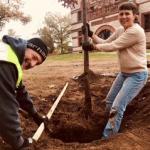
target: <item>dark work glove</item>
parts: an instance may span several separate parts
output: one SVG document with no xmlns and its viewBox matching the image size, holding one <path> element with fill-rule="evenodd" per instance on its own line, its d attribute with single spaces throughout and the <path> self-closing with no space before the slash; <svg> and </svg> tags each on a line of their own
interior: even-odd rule
<svg viewBox="0 0 150 150">
<path fill-rule="evenodd" d="M 33 141 L 30 139 L 24 138 L 24 141 L 21 147 L 18 149 L 16 150 L 30 150 L 31 145 Z"/>
<path fill-rule="evenodd" d="M 95 49 L 94 45 L 92 43 L 88 42 L 83 42 L 82 47 L 83 50 L 86 51 L 91 51 Z"/>
<path fill-rule="evenodd" d="M 34 121 L 38 126 L 43 122 L 45 124 L 47 124 L 48 120 L 47 117 L 43 116 L 42 116 L 36 112 L 37 113 L 32 114 L 32 117 Z"/>
<path fill-rule="evenodd" d="M 87 27 L 88 36 L 91 37 L 93 36 L 93 33 L 90 29 L 90 27 L 88 23 L 86 24 L 86 28 L 83 24 L 82 29 L 82 34 L 86 35 L 84 34 L 86 33 L 86 29 Z"/>
</svg>

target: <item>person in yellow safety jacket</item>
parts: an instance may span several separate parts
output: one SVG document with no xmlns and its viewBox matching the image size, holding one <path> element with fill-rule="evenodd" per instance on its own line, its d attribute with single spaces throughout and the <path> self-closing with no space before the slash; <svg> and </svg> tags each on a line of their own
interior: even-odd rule
<svg viewBox="0 0 150 150">
<path fill-rule="evenodd" d="M 47 46 L 45 44 L 40 38 L 33 38 L 29 40 L 25 40 L 18 38 L 14 38 L 6 35 L 2 37 L 2 42 L 0 42 L 0 117 L 1 115 L 0 124 L 0 135 L 3 139 L 6 142 L 10 145 L 11 145 L 13 149 L 19 150 L 23 150 L 25 146 L 26 147 L 29 147 L 30 143 L 28 138 L 24 138 L 22 135 L 22 130 L 20 126 L 20 121 L 18 113 L 19 109 L 20 108 L 26 111 L 32 117 L 36 124 L 40 125 L 39 124 L 44 121 L 44 119 L 41 114 L 39 114 L 33 105 L 33 102 L 26 89 L 22 82 L 22 69 L 26 70 L 35 67 L 35 66 L 40 64 L 46 59 L 48 52 Z"/>
</svg>

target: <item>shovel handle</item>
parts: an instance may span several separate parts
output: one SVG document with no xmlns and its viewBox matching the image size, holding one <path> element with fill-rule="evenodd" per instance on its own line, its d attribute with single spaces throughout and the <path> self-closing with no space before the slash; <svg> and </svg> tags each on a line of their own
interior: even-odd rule
<svg viewBox="0 0 150 150">
<path fill-rule="evenodd" d="M 48 121 L 49 120 L 50 120 L 52 116 L 52 115 L 56 108 L 58 104 L 66 89 L 68 85 L 68 82 L 67 82 L 59 95 L 51 108 L 47 114 Z M 45 128 L 45 126 L 43 122 L 42 122 L 35 133 L 32 138 L 33 140 L 33 141 L 37 142 L 43 132 Z"/>
</svg>

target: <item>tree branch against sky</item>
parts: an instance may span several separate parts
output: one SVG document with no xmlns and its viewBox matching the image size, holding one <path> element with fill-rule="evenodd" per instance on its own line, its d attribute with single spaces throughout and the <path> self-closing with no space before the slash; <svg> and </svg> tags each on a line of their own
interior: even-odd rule
<svg viewBox="0 0 150 150">
<path fill-rule="evenodd" d="M 43 25 L 44 18 L 46 13 L 49 12 L 63 14 L 61 15 L 69 14 L 70 10 L 69 8 L 65 8 L 57 1 L 59 0 L 21 0 L 23 4 L 21 7 L 21 9 L 23 12 L 24 13 L 31 16 L 32 20 L 32 21 L 25 25 L 23 25 L 20 21 L 14 20 L 16 21 L 10 20 L 9 23 L 6 23 L 4 28 L 3 29 L 1 33 L 0 31 L 0 36 L 3 36 L 4 34 L 8 34 L 8 30 L 11 29 L 13 29 L 19 37 L 24 38 L 26 39 L 31 38 L 34 36 L 38 36 L 36 33 L 38 29 L 42 27 Z M 6 1 L 8 0 L 4 0 L 2 1 Z M 11 0 L 10 1 L 11 3 Z"/>
<path fill-rule="evenodd" d="M 46 35 L 45 31 L 46 31 L 48 36 L 53 39 L 53 42 L 57 45 L 57 49 L 60 50 L 61 53 L 65 53 L 66 48 L 67 48 L 70 41 L 71 41 L 70 36 L 70 31 L 71 23 L 70 19 L 71 21 L 70 15 L 61 16 L 60 14 L 54 14 L 50 12 L 46 14 L 44 22 L 44 27 L 39 30 L 38 32 L 42 38 L 43 36 L 44 38 L 45 33 Z"/>
<path fill-rule="evenodd" d="M 75 4 L 78 4 L 78 0 L 58 0 L 58 1 L 63 3 L 61 4 L 65 7 L 72 7 L 73 6 L 74 8 Z"/>
<path fill-rule="evenodd" d="M 28 23 L 30 20 L 31 22 L 31 20 L 30 16 L 25 15 L 20 9 L 21 4 L 20 2 L 22 1 L 18 0 L 11 0 L 11 3 L 9 2 L 10 3 L 6 2 L 1 2 L 0 0 L 0 31 L 5 25 L 5 24 L 11 20 L 19 20 L 24 24 Z"/>
</svg>

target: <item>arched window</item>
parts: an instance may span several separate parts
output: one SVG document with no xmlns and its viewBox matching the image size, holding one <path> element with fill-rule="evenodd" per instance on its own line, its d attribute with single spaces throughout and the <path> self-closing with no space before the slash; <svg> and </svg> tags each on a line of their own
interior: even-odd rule
<svg viewBox="0 0 150 150">
<path fill-rule="evenodd" d="M 108 29 L 105 29 L 101 31 L 98 35 L 99 37 L 103 39 L 107 39 L 112 33 L 112 31 Z"/>
<path fill-rule="evenodd" d="M 114 31 L 115 33 L 115 28 L 113 26 L 109 25 L 102 25 L 104 26 L 100 26 L 96 31 L 95 34 L 99 36 L 100 38 L 105 39 L 109 38 L 112 34 Z"/>
</svg>

